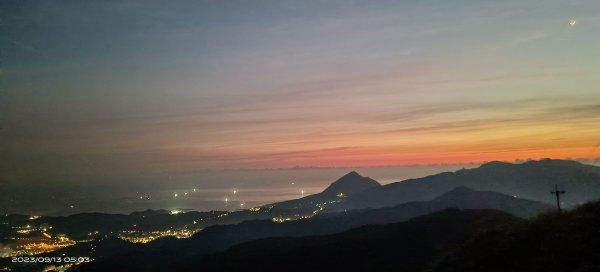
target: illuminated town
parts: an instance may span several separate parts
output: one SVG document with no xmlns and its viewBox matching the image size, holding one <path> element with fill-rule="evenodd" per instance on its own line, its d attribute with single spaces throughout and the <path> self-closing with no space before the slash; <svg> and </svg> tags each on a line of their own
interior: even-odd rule
<svg viewBox="0 0 600 272">
<path fill-rule="evenodd" d="M 2 250 L 2 257 L 25 256 L 34 255 L 51 252 L 80 243 L 92 241 L 99 238 L 114 237 L 133 243 L 147 243 L 163 237 L 175 237 L 179 239 L 188 238 L 201 230 L 205 227 L 223 221 L 231 220 L 235 221 L 235 217 L 245 218 L 249 216 L 253 218 L 264 218 L 269 215 L 273 222 L 282 223 L 295 220 L 308 219 L 322 212 L 327 206 L 338 202 L 344 195 L 340 193 L 337 200 L 333 200 L 289 210 L 283 211 L 274 210 L 274 206 L 253 207 L 249 209 L 232 212 L 212 212 L 212 216 L 207 218 L 198 218 L 180 226 L 166 226 L 162 229 L 147 230 L 138 228 L 137 224 L 132 225 L 128 228 L 117 231 L 103 232 L 98 230 L 88 231 L 84 237 L 73 238 L 63 233 L 56 232 L 54 228 L 46 223 L 38 223 L 42 217 L 38 216 L 30 216 L 22 220 L 27 224 L 11 225 L 9 229 L 10 234 L 5 239 L 5 244 L 10 245 L 10 250 Z M 171 217 L 184 216 L 186 212 L 176 209 L 167 212 Z M 2 224 L 7 225 L 7 221 Z"/>
<path fill-rule="evenodd" d="M 41 225 L 37 227 L 32 224 L 28 224 L 23 226 L 12 226 L 11 228 L 14 234 L 5 238 L 9 244 L 14 244 L 13 249 L 9 251 L 3 252 L 1 257 L 9 257 L 18 256 L 33 255 L 50 252 L 76 244 L 76 241 L 71 240 L 70 238 L 63 234 L 52 234 L 52 226 Z M 35 220 L 41 217 L 38 216 L 31 216 L 28 220 Z"/>
<path fill-rule="evenodd" d="M 294 200 L 283 206 L 279 203 L 262 206 L 252 207 L 245 209 L 242 200 L 239 196 L 239 191 L 234 190 L 232 201 L 225 197 L 225 205 L 234 204 L 240 208 L 234 211 L 221 211 L 199 212 L 183 209 L 161 210 L 148 210 L 127 215 L 117 214 L 77 214 L 70 217 L 50 217 L 35 215 L 5 215 L 0 222 L 1 230 L 6 235 L 1 242 L 4 246 L 0 252 L 0 257 L 18 257 L 39 256 L 62 249 L 67 250 L 59 252 L 64 256 L 70 246 L 86 242 L 90 247 L 85 247 L 90 257 L 98 250 L 98 245 L 108 238 L 116 238 L 133 244 L 144 244 L 166 237 L 174 237 L 178 239 L 189 238 L 209 226 L 223 224 L 236 224 L 245 220 L 270 220 L 275 223 L 283 223 L 299 220 L 306 220 L 325 212 L 328 207 L 340 202 L 347 196 L 343 193 L 337 193 L 327 199 L 304 199 Z M 40 264 L 40 271 L 68 271 L 80 262 L 71 263 L 56 263 Z M 0 271 L 12 271 L 10 267 L 0 267 Z M 97 222 L 108 222 L 103 220 L 109 220 L 114 226 L 110 224 L 104 225 Z M 184 192 L 173 196 L 177 197 L 186 196 Z"/>
<path fill-rule="evenodd" d="M 158 231 L 153 231 L 149 232 L 139 231 L 134 230 L 122 231 L 117 237 L 123 240 L 134 243 L 146 243 L 150 242 L 159 238 L 171 236 L 175 237 L 179 239 L 184 238 L 189 238 L 195 233 L 202 229 L 196 229 L 192 230 L 184 229 L 174 230 L 168 229 L 170 230 Z"/>
<path fill-rule="evenodd" d="M 122 1 L 0 0 L 0 272 L 79 272 L 298 271 L 529 272 L 600 271 L 600 50 L 600 0 L 409 1 L 185 0 Z"/>
</svg>

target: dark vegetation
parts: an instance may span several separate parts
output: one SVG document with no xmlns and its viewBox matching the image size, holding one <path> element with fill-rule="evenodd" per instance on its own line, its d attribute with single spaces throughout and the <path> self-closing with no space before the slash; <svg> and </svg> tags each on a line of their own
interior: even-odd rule
<svg viewBox="0 0 600 272">
<path fill-rule="evenodd" d="M 166 266 L 146 267 L 145 271 L 219 271 L 335 271 L 420 271 L 439 272 L 462 271 L 577 271 L 600 271 L 600 230 L 600 202 L 593 202 L 561 214 L 549 212 L 532 219 L 521 219 L 502 212 L 491 210 L 468 210 L 448 209 L 398 223 L 379 225 L 368 225 L 337 234 L 321 236 L 268 238 L 240 244 L 220 253 L 186 257 Z M 105 271 L 109 267 L 96 264 L 92 264 L 79 271 Z M 113 266 L 110 271 L 128 271 L 127 266 Z"/>
<path fill-rule="evenodd" d="M 101 233 L 93 241 L 80 243 L 42 256 L 88 256 L 96 259 L 93 263 L 77 267 L 77 271 L 234 271 L 248 270 L 269 271 L 331 270 L 402 271 L 598 271 L 599 248 L 600 204 L 595 202 L 561 214 L 548 212 L 554 199 L 550 192 L 556 183 L 562 184 L 567 191 L 565 198 L 567 208 L 574 209 L 576 204 L 600 198 L 600 168 L 569 161 L 543 160 L 517 164 L 492 162 L 475 169 L 440 174 L 381 186 L 376 181 L 352 172 L 339 179 L 321 193 L 294 200 L 264 206 L 258 211 L 237 211 L 221 217 L 226 212 L 190 212 L 172 215 L 167 211 L 147 211 L 124 215 L 92 213 L 60 217 L 44 217 L 33 220 L 21 215 L 3 216 L 9 225 L 0 226 L 0 235 L 10 234 L 10 225 L 31 224 L 37 226 L 49 225 L 71 237 L 81 238 L 96 230 Z M 188 239 L 162 238 L 146 244 L 133 244 L 110 237 L 110 233 L 126 229 L 155 230 L 188 226 L 193 221 L 198 221 L 203 230 Z M 278 223 L 272 222 L 271 217 L 312 214 L 317 204 L 329 203 L 313 218 Z M 7 263 L 8 259 L 0 259 L 0 264 Z M 17 268 L 34 269 L 30 265 Z"/>
<path fill-rule="evenodd" d="M 371 209 L 344 213 L 328 214 L 308 220 L 302 220 L 279 223 L 263 220 L 246 221 L 236 225 L 215 226 L 207 228 L 188 239 L 178 240 L 165 240 L 161 239 L 137 248 L 137 250 L 124 254 L 96 262 L 93 266 L 101 267 L 107 269 L 117 266 L 127 267 L 131 269 L 139 268 L 148 269 L 159 267 L 163 269 L 171 269 L 171 265 L 198 256 L 224 250 L 236 244 L 269 237 L 296 237 L 320 235 L 338 233 L 369 224 L 385 224 L 405 221 L 415 217 L 439 211 L 449 208 L 470 209 L 495 209 L 525 216 L 530 216 L 551 208 L 544 204 L 512 197 L 492 192 L 485 192 L 475 191 L 462 187 L 451 191 L 431 201 L 405 203 L 391 208 Z"/>
<path fill-rule="evenodd" d="M 574 210 L 562 213 L 546 213 L 531 221 L 527 221 L 512 228 L 502 229 L 485 233 L 470 241 L 440 261 L 435 270 L 441 272 L 459 271 L 463 272 L 474 271 L 543 271 L 547 272 L 562 271 L 579 272 L 600 271 L 600 202 L 593 202 L 581 206 Z"/>
<path fill-rule="evenodd" d="M 383 225 L 369 225 L 335 235 L 295 238 L 271 238 L 238 245 L 222 253 L 206 256 L 175 265 L 179 271 L 201 271 L 200 267 L 212 271 L 247 271 L 248 267 L 261 271 L 344 271 L 423 271 L 429 268 L 431 263 L 478 233 L 487 230 L 500 228 L 520 222 L 522 220 L 505 213 L 489 210 L 465 210 L 449 209 L 443 211 L 420 217 L 405 222 Z"/>
</svg>

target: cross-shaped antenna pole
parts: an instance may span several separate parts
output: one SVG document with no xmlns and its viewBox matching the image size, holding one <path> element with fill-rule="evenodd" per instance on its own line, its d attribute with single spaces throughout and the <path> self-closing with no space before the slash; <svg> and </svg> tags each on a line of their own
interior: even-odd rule
<svg viewBox="0 0 600 272">
<path fill-rule="evenodd" d="M 555 186 L 555 190 L 550 193 L 553 194 L 557 197 L 556 198 L 557 209 L 559 213 L 561 212 L 560 201 L 560 195 L 566 193 L 566 191 L 558 189 L 558 185 L 556 183 Z"/>
</svg>

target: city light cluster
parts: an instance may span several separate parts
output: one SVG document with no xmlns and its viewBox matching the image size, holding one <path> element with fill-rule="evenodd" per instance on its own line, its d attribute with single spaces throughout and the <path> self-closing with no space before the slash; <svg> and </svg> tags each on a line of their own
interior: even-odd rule
<svg viewBox="0 0 600 272">
<path fill-rule="evenodd" d="M 290 221 L 293 220 L 289 217 L 283 218 L 285 217 L 275 217 L 271 219 L 274 221 L 272 222 L 281 223 L 288 221 Z"/>
<path fill-rule="evenodd" d="M 172 230 L 150 231 L 136 231 L 132 230 L 128 231 L 122 231 L 118 238 L 129 242 L 136 243 L 146 243 L 150 242 L 159 238 L 171 236 L 180 239 L 185 238 L 189 238 L 201 229 L 188 230 L 190 229 L 180 229 L 178 230 Z"/>
</svg>

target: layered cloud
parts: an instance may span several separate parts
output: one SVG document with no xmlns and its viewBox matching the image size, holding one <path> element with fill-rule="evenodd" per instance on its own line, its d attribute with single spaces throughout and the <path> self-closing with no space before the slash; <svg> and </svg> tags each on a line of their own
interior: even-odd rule
<svg viewBox="0 0 600 272">
<path fill-rule="evenodd" d="M 0 10 L 4 10 L 0 40 L 3 48 L 1 105 L 1 169 L 11 181 L 52 176 L 58 179 L 97 175 L 143 177 L 159 172 L 223 168 L 269 168 L 301 166 L 351 166 L 452 163 L 549 157 L 596 158 L 600 122 L 599 57 L 597 53 L 600 21 L 593 11 L 599 8 L 597 1 L 530 1 L 481 2 L 413 1 L 367 3 L 275 1 L 249 5 L 246 1 L 224 3 L 183 1 L 174 6 L 158 1 L 143 5 L 128 1 L 93 3 L 4 3 Z M 573 18 L 578 19 L 576 27 L 568 24 Z"/>
</svg>

